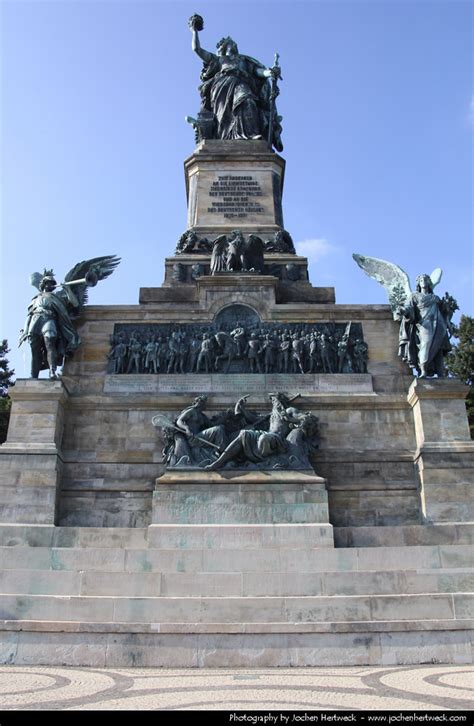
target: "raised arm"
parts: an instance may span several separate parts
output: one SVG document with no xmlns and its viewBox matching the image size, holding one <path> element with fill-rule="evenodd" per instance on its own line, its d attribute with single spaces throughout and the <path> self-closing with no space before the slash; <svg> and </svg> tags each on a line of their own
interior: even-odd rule
<svg viewBox="0 0 474 726">
<path fill-rule="evenodd" d="M 202 59 L 204 63 L 208 63 L 214 58 L 214 54 L 206 50 L 201 47 L 198 32 L 197 30 L 191 27 L 192 37 L 192 50 Z"/>
</svg>

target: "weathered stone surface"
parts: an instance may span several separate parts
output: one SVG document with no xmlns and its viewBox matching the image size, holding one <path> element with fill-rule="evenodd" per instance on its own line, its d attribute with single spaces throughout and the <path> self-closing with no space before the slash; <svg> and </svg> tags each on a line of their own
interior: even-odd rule
<svg viewBox="0 0 474 726">
<path fill-rule="evenodd" d="M 200 236 L 217 235 L 236 228 L 266 230 L 270 234 L 283 226 L 281 198 L 285 162 L 279 155 L 270 153 L 264 142 L 253 141 L 242 144 L 240 140 L 224 142 L 225 148 L 205 139 L 185 162 L 186 187 L 188 202 L 188 228 L 194 229 Z M 275 176 L 279 192 L 277 196 L 274 192 Z M 230 188 L 232 192 L 232 201 L 228 200 Z"/>
<path fill-rule="evenodd" d="M 131 634 L 28 632 L 8 633 L 1 650 L 4 663 L 15 663 L 19 665 L 44 664 L 101 667 L 248 667 L 249 664 L 267 667 L 285 666 L 398 665 L 426 662 L 437 662 L 463 664 L 472 663 L 470 636 L 464 631 L 422 632 L 414 631 L 375 633 L 361 631 L 355 634 L 336 633 L 268 634 L 251 633 L 245 634 Z"/>
</svg>

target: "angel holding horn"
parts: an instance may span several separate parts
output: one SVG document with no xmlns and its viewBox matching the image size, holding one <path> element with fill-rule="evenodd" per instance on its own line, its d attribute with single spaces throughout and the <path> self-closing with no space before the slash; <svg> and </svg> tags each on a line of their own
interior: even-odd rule
<svg viewBox="0 0 474 726">
<path fill-rule="evenodd" d="M 20 333 L 19 346 L 26 340 L 30 343 L 32 356 L 31 367 L 31 378 L 38 378 L 41 370 L 48 369 L 51 381 L 57 379 L 57 367 L 63 365 L 65 357 L 72 354 L 78 347 L 81 341 L 73 322 L 87 302 L 87 288 L 96 285 L 98 281 L 107 278 L 119 263 L 121 258 L 114 256 L 104 256 L 78 263 L 67 274 L 64 282 L 58 284 L 55 279 L 53 270 L 44 270 L 43 274 L 36 272 L 30 276 L 30 283 L 39 290 L 29 305 L 25 327 Z"/>
<path fill-rule="evenodd" d="M 450 338 L 452 333 L 451 318 L 458 306 L 456 300 L 447 293 L 441 298 L 434 293 L 434 288 L 441 281 L 442 271 L 439 267 L 430 274 L 421 274 L 416 279 L 416 290 L 412 292 L 408 275 L 394 263 L 353 253 L 354 260 L 367 274 L 381 284 L 387 291 L 394 319 L 400 322 L 399 347 L 399 357 L 411 367 L 416 369 L 419 377 L 445 376 L 444 358 L 451 349 Z"/>
</svg>

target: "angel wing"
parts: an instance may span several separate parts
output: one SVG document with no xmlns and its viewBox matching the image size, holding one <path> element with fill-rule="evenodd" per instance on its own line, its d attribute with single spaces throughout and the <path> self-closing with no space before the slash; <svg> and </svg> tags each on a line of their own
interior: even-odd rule
<svg viewBox="0 0 474 726">
<path fill-rule="evenodd" d="M 438 285 L 441 280 L 442 276 L 442 269 L 440 268 L 435 268 L 435 270 L 431 273 L 430 277 L 432 284 L 433 290 L 437 284 Z"/>
<path fill-rule="evenodd" d="M 409 279 L 407 273 L 395 264 L 387 261 L 354 253 L 352 256 L 355 261 L 368 276 L 371 277 L 384 287 L 387 292 L 392 311 L 394 315 L 399 307 L 403 306 L 412 293 Z"/>
<path fill-rule="evenodd" d="M 81 282 L 70 286 L 78 300 L 80 309 L 88 303 L 88 286 L 94 286 L 99 281 L 105 279 L 111 275 L 122 259 L 115 255 L 108 255 L 94 258 L 77 263 L 65 276 L 64 282 L 71 282 L 74 280 L 82 280 L 88 277 L 87 281 Z M 63 289 L 58 294 L 62 296 L 67 296 Z"/>
<path fill-rule="evenodd" d="M 211 261 L 210 266 L 211 270 L 211 274 L 225 270 L 225 254 L 227 247 L 227 237 L 225 234 L 220 236 L 215 239 L 212 245 Z"/>
</svg>

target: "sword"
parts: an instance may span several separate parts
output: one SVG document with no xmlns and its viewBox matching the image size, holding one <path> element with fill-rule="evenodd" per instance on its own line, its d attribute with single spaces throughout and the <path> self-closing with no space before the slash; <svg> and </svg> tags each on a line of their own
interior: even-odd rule
<svg viewBox="0 0 474 726">
<path fill-rule="evenodd" d="M 177 426 L 163 414 L 156 414 L 152 419 L 153 426 L 161 428 L 170 428 L 189 437 L 190 435 L 185 431 Z M 221 449 L 217 445 L 202 438 L 193 434 L 191 434 L 195 440 L 200 442 L 207 446 L 214 448 L 221 452 Z"/>
<path fill-rule="evenodd" d="M 274 122 L 275 112 L 276 106 L 275 102 L 276 98 L 279 94 L 279 90 L 277 84 L 277 78 L 281 78 L 280 72 L 279 59 L 279 54 L 275 52 L 274 61 L 274 65 L 271 70 L 273 71 L 277 71 L 272 77 L 270 99 L 271 104 L 270 109 L 269 123 L 268 132 L 268 144 L 272 147 L 273 126 Z"/>
</svg>

